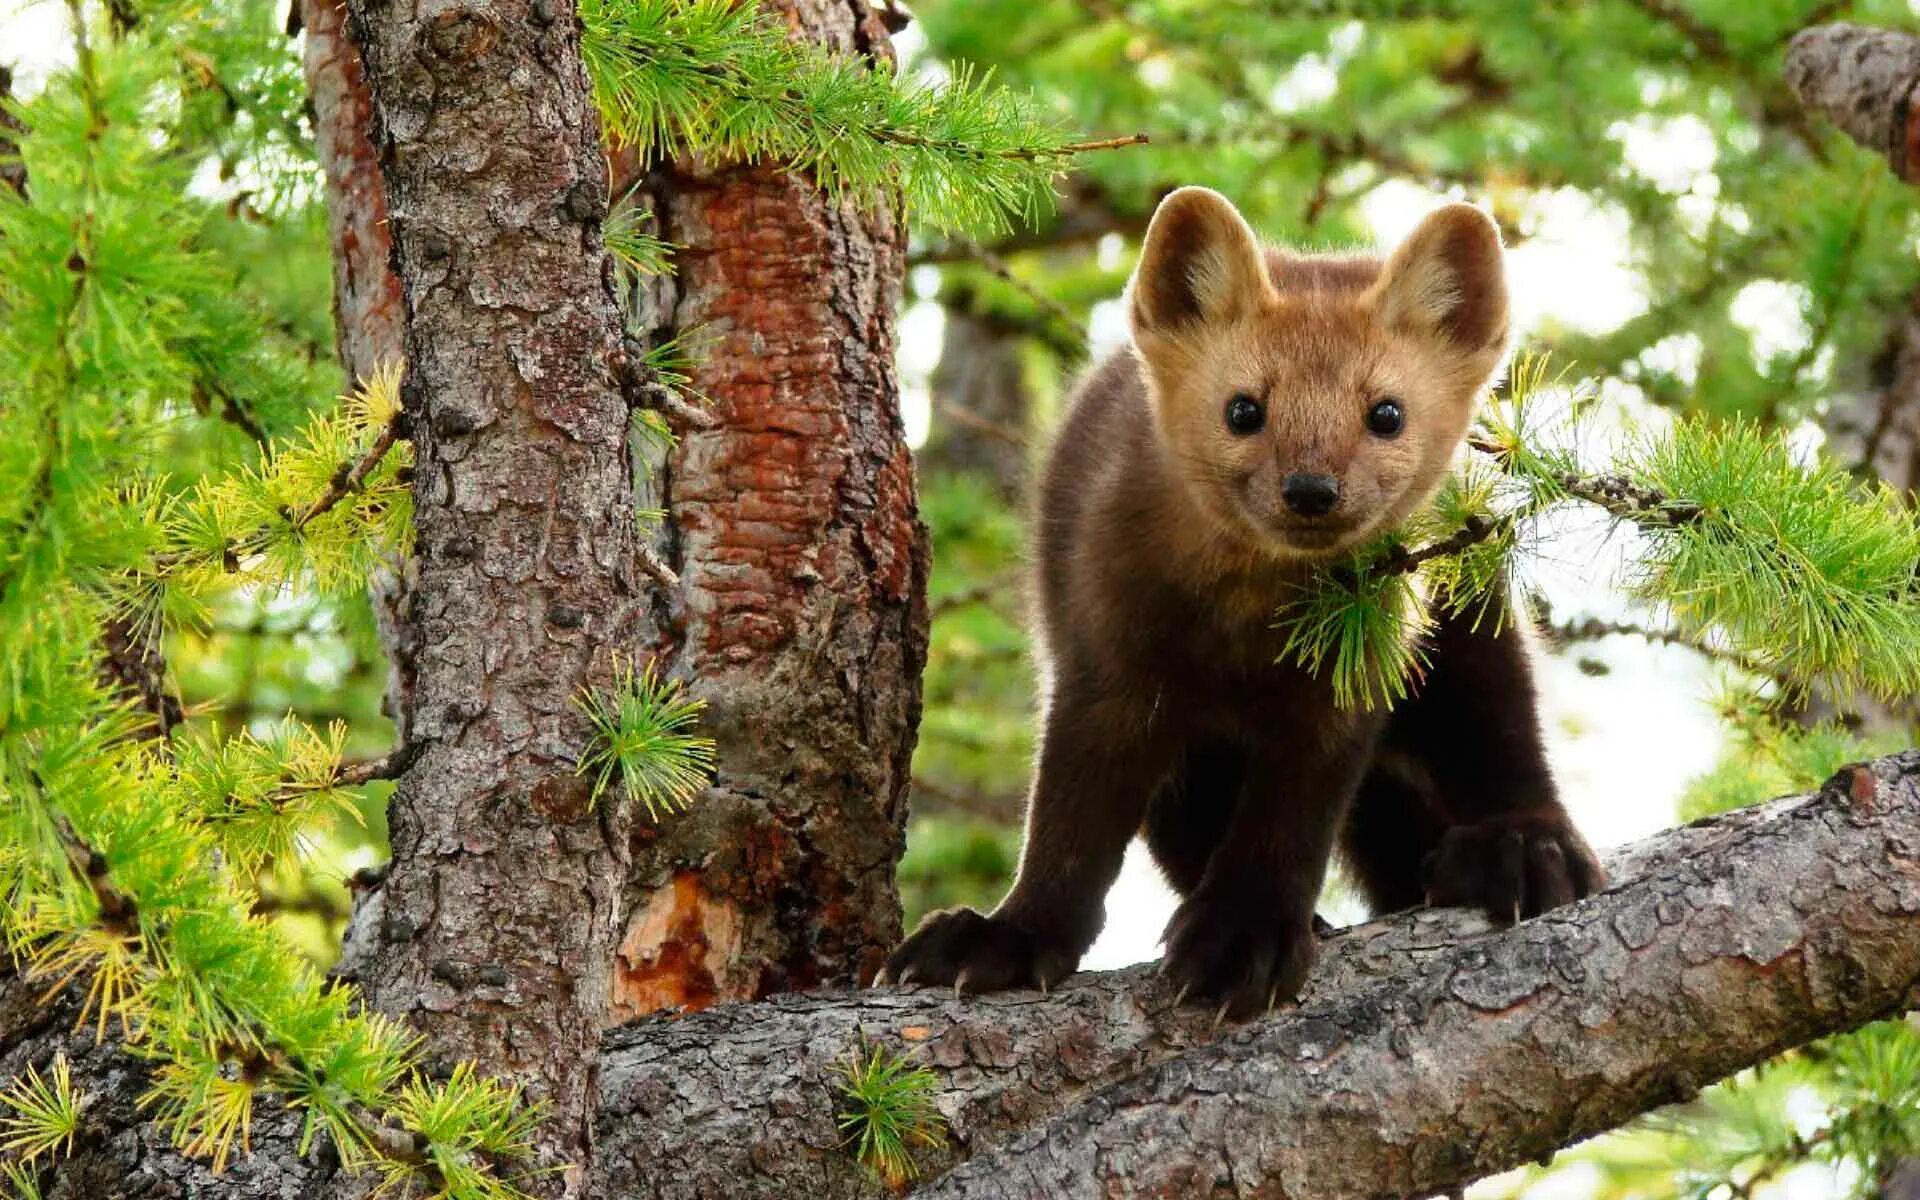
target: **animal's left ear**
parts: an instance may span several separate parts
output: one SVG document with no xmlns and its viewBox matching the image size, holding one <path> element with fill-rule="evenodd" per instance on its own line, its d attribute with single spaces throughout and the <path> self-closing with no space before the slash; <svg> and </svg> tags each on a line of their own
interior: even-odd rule
<svg viewBox="0 0 1920 1200">
<path fill-rule="evenodd" d="M 1440 337 L 1465 352 L 1502 349 L 1507 334 L 1508 306 L 1501 239 L 1496 225 L 1485 212 L 1467 203 L 1452 203 L 1430 214 L 1392 254 L 1374 287 L 1376 314 L 1382 325 Z"/>
</svg>

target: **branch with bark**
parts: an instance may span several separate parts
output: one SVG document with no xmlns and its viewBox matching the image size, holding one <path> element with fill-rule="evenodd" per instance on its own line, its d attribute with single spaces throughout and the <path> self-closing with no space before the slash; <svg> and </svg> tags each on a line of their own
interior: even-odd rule
<svg viewBox="0 0 1920 1200">
<path fill-rule="evenodd" d="M 1796 34 L 1790 43 L 1785 66 L 1786 81 L 1806 108 L 1830 120 L 1859 144 L 1885 155 L 1898 176 L 1910 182 L 1920 180 L 1920 113 L 1914 103 L 1920 82 L 1920 36 L 1909 32 L 1837 23 L 1809 27 Z"/>
<path fill-rule="evenodd" d="M 608 1035 L 599 1062 L 597 1150 L 587 1193 L 595 1197 L 797 1196 L 821 1199 L 874 1195 L 874 1183 L 844 1148 L 836 1121 L 838 1072 L 862 1042 L 888 1045 L 935 1071 L 949 1145 L 923 1157 L 921 1195 L 949 1200 L 1076 1195 L 1387 1197 L 1431 1194 L 1542 1157 L 1788 1048 L 1906 1009 L 1920 980 L 1920 750 L 1844 770 L 1820 791 L 1667 831 L 1609 856 L 1613 887 L 1588 901 L 1503 930 L 1464 910 L 1415 910 L 1330 935 L 1300 1003 L 1245 1025 L 1215 1030 L 1209 1013 L 1176 1006 L 1149 966 L 1078 976 L 1056 991 L 957 1000 L 946 992 L 877 990 L 800 995 L 643 1020 Z M 69 1014 L 39 1008 L 33 984 L 0 980 L 0 1072 L 70 1051 L 81 1091 L 105 1094 L 72 1156 L 51 1169 L 60 1187 L 97 1179 L 190 1179 L 198 1169 L 163 1148 L 125 1100 L 141 1087 L 141 1066 L 120 1054 L 77 1046 Z M 255 1130 L 255 1154 L 226 1179 L 225 1197 L 279 1196 L 328 1173 L 325 1160 L 295 1158 L 280 1115 Z"/>
</svg>

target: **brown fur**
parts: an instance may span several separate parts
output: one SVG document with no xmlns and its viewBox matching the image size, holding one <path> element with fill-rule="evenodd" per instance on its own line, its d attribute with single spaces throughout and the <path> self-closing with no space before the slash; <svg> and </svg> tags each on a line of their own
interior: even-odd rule
<svg viewBox="0 0 1920 1200">
<path fill-rule="evenodd" d="M 1130 837 L 1139 829 L 1184 901 L 1167 932 L 1168 968 L 1178 984 L 1242 1014 L 1294 994 L 1312 958 L 1311 912 L 1338 837 L 1374 904 L 1397 908 L 1423 898 L 1478 903 L 1511 917 L 1585 894 L 1600 878 L 1590 853 L 1565 819 L 1544 763 L 1525 658 L 1516 635 L 1444 620 L 1435 634 L 1434 666 L 1417 697 L 1389 715 L 1337 709 L 1326 681 L 1282 664 L 1273 613 L 1304 573 L 1414 512 L 1441 482 L 1505 345 L 1506 303 L 1498 236 L 1487 217 L 1462 204 L 1437 211 L 1389 258 L 1305 258 L 1262 249 L 1235 210 L 1214 192 L 1182 188 L 1155 213 L 1130 293 L 1134 347 L 1100 364 L 1080 387 L 1045 472 L 1036 525 L 1044 727 L 1019 878 L 993 916 L 961 910 L 932 915 L 889 961 L 884 976 L 979 990 L 1055 981 L 1070 971 L 1101 925 L 1101 903 Z M 1333 477 L 1339 497 L 1329 513 L 1304 517 L 1285 502 L 1285 482 L 1296 471 Z M 1234 434 L 1222 414 L 1235 393 L 1265 402 L 1265 428 Z M 1366 413 L 1385 396 L 1399 401 L 1407 420 L 1397 437 L 1370 434 Z"/>
</svg>

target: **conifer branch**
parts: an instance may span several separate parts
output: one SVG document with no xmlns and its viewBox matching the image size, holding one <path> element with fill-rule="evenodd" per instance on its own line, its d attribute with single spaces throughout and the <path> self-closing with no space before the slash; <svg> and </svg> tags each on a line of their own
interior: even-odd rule
<svg viewBox="0 0 1920 1200">
<path fill-rule="evenodd" d="M 327 489 L 303 512 L 292 521 L 291 530 L 296 534 L 352 492 L 358 490 L 362 482 L 382 461 L 398 439 L 400 419 L 397 415 L 382 427 L 373 442 L 357 460 L 343 465 L 330 481 Z"/>
<path fill-rule="evenodd" d="M 785 29 L 755 8 L 705 0 L 639 0 L 616 6 L 600 0 L 586 0 L 580 7 L 585 63 L 611 137 L 632 145 L 643 158 L 692 151 L 720 160 L 769 160 L 810 173 L 825 191 L 865 204 L 901 198 L 924 224 L 1002 229 L 1012 215 L 1031 217 L 1051 203 L 1050 179 L 1075 156 L 1144 143 L 1146 134 L 1069 141 L 1032 100 L 961 73 L 936 88 L 905 81 L 860 61 L 830 54 L 814 44 L 789 41 Z"/>
<path fill-rule="evenodd" d="M 690 429 L 709 430 L 719 427 L 719 419 L 711 412 L 687 400 L 680 390 L 662 378 L 655 366 L 655 355 L 634 339 L 628 339 L 626 345 L 612 354 L 611 363 L 628 406 L 635 410 L 648 410 L 659 413 L 676 433 Z"/>
<path fill-rule="evenodd" d="M 1412 574 L 1429 562 L 1442 558 L 1454 556 L 1512 527 L 1514 520 L 1512 516 L 1492 517 L 1477 513 L 1469 515 L 1458 530 L 1448 536 L 1410 551 L 1397 540 L 1388 547 L 1385 560 L 1369 569 L 1380 574 Z"/>
<path fill-rule="evenodd" d="M 990 418 L 984 416 L 967 406 L 949 399 L 942 399 L 937 402 L 937 408 L 940 413 L 969 428 L 1012 446 L 1024 448 L 1029 444 L 1024 434 Z"/>
<path fill-rule="evenodd" d="M 399 439 L 400 419 L 396 416 L 381 427 L 370 445 L 358 456 L 340 463 L 319 495 L 298 511 L 285 510 L 286 525 L 277 527 L 264 527 L 246 536 L 226 541 L 220 549 L 220 556 L 228 573 L 240 573 L 246 560 L 284 538 L 296 537 L 315 521 L 359 489 L 368 476 L 380 466 Z M 198 558 L 196 552 L 183 549 L 156 554 L 150 563 L 153 575 L 165 576 L 173 569 Z"/>
</svg>

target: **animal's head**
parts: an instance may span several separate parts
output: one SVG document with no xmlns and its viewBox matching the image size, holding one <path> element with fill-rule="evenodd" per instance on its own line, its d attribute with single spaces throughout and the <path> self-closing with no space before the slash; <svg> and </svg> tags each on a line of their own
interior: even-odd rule
<svg viewBox="0 0 1920 1200">
<path fill-rule="evenodd" d="M 1493 221 L 1469 204 L 1450 204 L 1432 213 L 1385 261 L 1269 257 L 1235 207 L 1214 191 L 1188 186 L 1168 195 L 1153 216 L 1129 294 L 1133 341 L 1148 381 L 1158 429 L 1178 474 L 1205 511 L 1254 547 L 1278 557 L 1330 557 L 1405 519 L 1432 495 L 1467 430 L 1477 399 L 1501 363 L 1509 323 L 1501 241 Z"/>
</svg>

